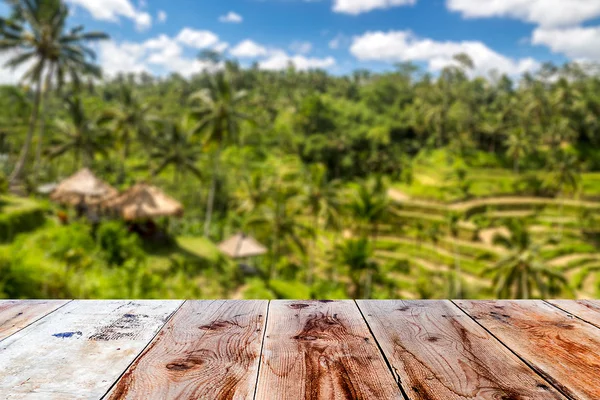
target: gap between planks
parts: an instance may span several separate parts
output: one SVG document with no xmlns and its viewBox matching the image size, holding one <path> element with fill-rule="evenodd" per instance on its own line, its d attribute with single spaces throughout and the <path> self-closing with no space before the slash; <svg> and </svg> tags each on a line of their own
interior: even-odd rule
<svg viewBox="0 0 600 400">
<path fill-rule="evenodd" d="M 269 318 L 270 309 L 271 305 L 271 300 L 268 300 L 263 331 L 261 342 L 259 357 L 257 370 L 254 390 L 252 399 L 255 400 L 257 395 L 259 376 L 260 378 L 260 373 L 262 361 L 264 345 Z"/>
<path fill-rule="evenodd" d="M 73 301 L 72 299 L 65 299 L 63 300 L 48 300 L 46 301 L 50 303 L 55 302 L 57 306 L 48 310 L 37 313 L 23 325 L 14 330 L 5 336 L 2 336 L 0 331 L 0 342 L 1 342 L 9 338 L 13 335 L 17 333 L 42 319 L 47 317 L 61 308 Z M 0 300 L 0 303 L 7 302 L 15 302 L 16 308 L 23 304 L 30 303 L 34 307 L 39 304 L 43 304 L 46 300 Z M 23 314 L 22 310 L 18 315 Z M 0 323 L 3 324 L 1 320 Z M 4 321 L 5 323 L 9 321 Z"/>
<path fill-rule="evenodd" d="M 404 399 L 408 400 L 409 397 L 404 388 L 402 384 L 401 378 L 392 365 L 390 361 L 387 356 L 383 350 L 378 338 L 373 331 L 365 316 L 363 311 L 358 304 L 356 299 L 353 300 L 358 309 L 360 314 L 376 344 L 389 370 L 397 384 L 399 388 Z"/>
<path fill-rule="evenodd" d="M 559 390 L 569 399 L 596 400 L 600 397 L 600 388 L 596 383 L 597 378 L 594 374 L 600 366 L 600 333 L 595 326 L 587 323 L 552 305 L 542 301 L 474 301 L 456 300 L 455 304 L 506 347 Z"/>
<path fill-rule="evenodd" d="M 539 371 L 530 362 L 515 351 L 501 340 L 492 332 L 486 327 L 481 324 L 471 315 L 452 299 L 450 300 L 455 306 L 472 320 L 483 329 L 505 348 L 507 349 L 524 363 L 528 367 L 536 374 L 542 379 L 557 390 L 564 396 L 568 399 L 573 400 L 577 400 L 572 397 L 565 392 L 562 388 L 555 385 L 546 377 Z"/>
<path fill-rule="evenodd" d="M 137 355 L 131 362 L 123 371 L 121 375 L 116 379 L 106 392 L 100 399 L 105 400 L 117 384 L 123 377 L 131 367 L 137 360 L 156 339 L 159 334 L 166 325 L 188 300 L 184 300 L 168 317 L 160 329 L 158 329 L 156 333 L 153 337 L 141 351 Z"/>
<path fill-rule="evenodd" d="M 571 316 L 589 324 L 599 329 L 600 329 L 600 301 L 594 300 L 595 301 L 585 300 L 544 300 L 544 302 L 566 313 Z M 590 310 L 582 310 L 581 307 L 588 307 Z M 592 316 L 594 320 L 589 320 L 590 316 Z M 593 311 L 590 306 L 594 306 Z"/>
</svg>

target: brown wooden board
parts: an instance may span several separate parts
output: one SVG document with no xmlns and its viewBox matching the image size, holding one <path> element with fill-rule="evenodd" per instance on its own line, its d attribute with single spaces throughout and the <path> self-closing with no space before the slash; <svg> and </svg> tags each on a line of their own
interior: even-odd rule
<svg viewBox="0 0 600 400">
<path fill-rule="evenodd" d="M 67 303 L 70 300 L 0 300 L 0 341 L 29 325 Z"/>
<path fill-rule="evenodd" d="M 548 302 L 590 323 L 595 325 L 600 328 L 600 301 L 592 300 L 580 300 L 576 301 L 570 300 L 548 300 Z"/>
<path fill-rule="evenodd" d="M 562 395 L 482 328 L 453 304 L 448 301 L 377 301 L 363 300 L 357 302 L 371 329 L 410 400 L 497 399 L 565 399 Z"/>
<path fill-rule="evenodd" d="M 355 303 L 351 301 L 272 301 L 270 305 L 256 395 L 256 399 L 399 399 L 403 398 L 401 392 L 390 371 Z"/>
<path fill-rule="evenodd" d="M 259 359 L 268 305 L 268 301 L 187 301 L 160 332 L 152 343 L 132 365 L 115 386 L 107 398 L 115 399 L 249 399 L 253 397 L 257 376 Z"/>
<path fill-rule="evenodd" d="M 0 342 L 0 399 L 100 399 L 154 337 L 172 313 L 181 305 L 181 301 L 156 301 L 136 300 L 132 301 L 73 301 Z"/>
<path fill-rule="evenodd" d="M 600 330 L 595 327 L 572 316 L 543 301 L 461 301 L 454 302 L 496 337 L 505 345 L 517 354 L 555 386 L 574 399 L 600 400 Z"/>
</svg>

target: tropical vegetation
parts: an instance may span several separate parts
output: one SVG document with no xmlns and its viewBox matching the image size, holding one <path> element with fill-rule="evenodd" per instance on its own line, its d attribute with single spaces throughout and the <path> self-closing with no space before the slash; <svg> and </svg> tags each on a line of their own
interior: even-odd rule
<svg viewBox="0 0 600 400">
<path fill-rule="evenodd" d="M 11 56 L 4 68 L 29 65 L 20 85 L 0 87 L 0 297 L 165 298 L 344 298 L 349 297 L 394 298 L 498 297 L 513 298 L 597 296 L 600 291 L 600 224 L 600 76 L 592 66 L 574 63 L 543 66 L 537 74 L 475 76 L 468 56 L 457 54 L 456 63 L 433 76 L 408 63 L 382 74 L 363 70 L 339 77 L 320 70 L 269 71 L 212 55 L 214 68 L 188 76 L 103 75 L 94 61 L 93 42 L 107 38 L 106 34 L 68 27 L 68 7 L 59 0 L 13 0 L 11 15 L 0 18 L 0 51 Z M 40 187 L 68 176 L 85 166 L 120 190 L 140 181 L 151 182 L 184 204 L 185 217 L 157 220 L 169 239 L 152 243 L 131 232 L 130 224 L 107 217 L 96 226 L 74 216 L 74 211 L 49 202 Z M 219 251 L 216 244 L 240 231 L 266 246 L 265 256 L 234 261 Z"/>
</svg>

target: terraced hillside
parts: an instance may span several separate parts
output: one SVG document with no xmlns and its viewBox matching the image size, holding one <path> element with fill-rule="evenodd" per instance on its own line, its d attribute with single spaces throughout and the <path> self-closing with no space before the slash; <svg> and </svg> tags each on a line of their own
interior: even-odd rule
<svg viewBox="0 0 600 400">
<path fill-rule="evenodd" d="M 404 260 L 409 266 L 409 277 L 432 276 L 441 272 L 459 270 L 461 275 L 464 293 L 470 297 L 493 297 L 491 280 L 483 273 L 507 254 L 507 249 L 494 244 L 494 237 L 499 234 L 507 235 L 506 221 L 512 219 L 526 221 L 533 239 L 540 247 L 540 254 L 546 266 L 565 273 L 574 297 L 586 298 L 597 297 L 599 288 L 595 270 L 600 270 L 600 249 L 597 242 L 600 237 L 600 226 L 594 222 L 600 213 L 600 202 L 536 197 L 501 196 L 446 203 L 413 198 L 397 189 L 390 189 L 389 194 L 392 203 L 388 222 L 383 228 L 383 233 L 377 242 L 377 257 L 381 260 Z M 419 297 L 423 295 L 415 286 L 412 295 Z"/>
</svg>

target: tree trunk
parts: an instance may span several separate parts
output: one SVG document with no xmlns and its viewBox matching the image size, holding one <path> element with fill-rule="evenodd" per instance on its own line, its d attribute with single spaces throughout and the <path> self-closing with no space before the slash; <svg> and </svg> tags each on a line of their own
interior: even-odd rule
<svg viewBox="0 0 600 400">
<path fill-rule="evenodd" d="M 121 163 L 120 168 L 119 175 L 117 180 L 119 184 L 123 184 L 125 182 L 126 172 L 126 163 L 129 153 L 129 140 L 130 140 L 128 131 L 127 130 L 124 134 L 123 147 L 121 154 Z"/>
<path fill-rule="evenodd" d="M 454 287 L 455 291 L 454 296 L 458 297 L 462 297 L 461 290 L 462 292 L 461 283 L 461 268 L 460 263 L 457 252 L 456 239 L 454 236 L 453 241 L 453 250 L 455 261 L 455 283 Z"/>
<path fill-rule="evenodd" d="M 213 163 L 213 173 L 210 191 L 208 197 L 206 214 L 204 228 L 204 237 L 208 237 L 210 232 L 210 228 L 214 206 L 214 201 L 216 189 L 217 179 L 217 173 L 218 169 L 221 150 L 221 144 L 219 144 Z"/>
<path fill-rule="evenodd" d="M 49 93 L 51 92 L 52 78 L 54 71 L 54 66 L 52 66 L 46 77 L 40 116 L 40 128 L 38 136 L 38 141 L 36 147 L 36 152 L 33 170 L 34 172 L 34 181 L 38 182 L 37 181 L 39 172 L 39 168 L 41 160 L 41 156 L 43 145 L 43 140 L 45 135 L 46 121 L 47 109 L 49 101 Z"/>
<path fill-rule="evenodd" d="M 39 112 L 42 98 L 41 94 L 42 76 L 41 74 L 38 79 L 34 103 L 26 139 L 15 167 L 9 178 L 9 183 L 13 184 L 19 181 L 23 173 L 30 149 L 32 140 L 38 120 Z"/>
</svg>

